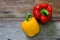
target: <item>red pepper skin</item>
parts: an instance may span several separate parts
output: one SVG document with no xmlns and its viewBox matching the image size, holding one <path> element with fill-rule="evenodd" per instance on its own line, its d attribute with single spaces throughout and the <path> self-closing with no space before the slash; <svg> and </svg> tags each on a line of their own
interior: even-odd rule
<svg viewBox="0 0 60 40">
<path fill-rule="evenodd" d="M 52 16 L 52 9 L 51 5 L 44 3 L 43 4 L 39 4 L 34 7 L 33 12 L 34 17 L 44 23 L 48 22 Z M 46 16 L 41 15 L 41 11 L 40 13 L 41 9 L 45 9 L 50 13 L 48 14 L 50 15 Z"/>
</svg>

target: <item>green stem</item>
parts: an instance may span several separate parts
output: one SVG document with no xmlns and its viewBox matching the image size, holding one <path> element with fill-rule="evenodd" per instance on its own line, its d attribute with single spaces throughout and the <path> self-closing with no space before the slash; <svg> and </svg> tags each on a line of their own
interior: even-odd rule
<svg viewBox="0 0 60 40">
<path fill-rule="evenodd" d="M 29 20 L 30 13 L 27 13 L 26 16 L 26 21 L 30 21 Z"/>
<path fill-rule="evenodd" d="M 45 9 L 43 9 L 40 11 L 42 15 L 44 15 L 48 16 L 49 14 L 49 12 Z"/>
</svg>

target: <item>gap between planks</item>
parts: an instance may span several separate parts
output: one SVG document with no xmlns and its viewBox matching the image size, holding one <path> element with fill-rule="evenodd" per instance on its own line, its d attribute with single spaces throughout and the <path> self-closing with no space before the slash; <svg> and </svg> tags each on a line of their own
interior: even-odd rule
<svg viewBox="0 0 60 40">
<path fill-rule="evenodd" d="M 19 18 L 0 18 L 0 21 L 21 21 L 25 20 L 25 17 L 21 18 L 23 17 Z M 60 18 L 52 18 L 51 21 L 60 21 Z"/>
</svg>

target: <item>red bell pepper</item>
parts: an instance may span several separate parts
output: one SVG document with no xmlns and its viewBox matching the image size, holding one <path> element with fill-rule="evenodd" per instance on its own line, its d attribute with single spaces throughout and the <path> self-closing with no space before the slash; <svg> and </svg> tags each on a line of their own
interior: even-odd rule
<svg viewBox="0 0 60 40">
<path fill-rule="evenodd" d="M 43 4 L 39 4 L 34 7 L 33 12 L 34 17 L 44 23 L 48 22 L 52 16 L 52 9 L 51 5 L 44 3 Z"/>
</svg>

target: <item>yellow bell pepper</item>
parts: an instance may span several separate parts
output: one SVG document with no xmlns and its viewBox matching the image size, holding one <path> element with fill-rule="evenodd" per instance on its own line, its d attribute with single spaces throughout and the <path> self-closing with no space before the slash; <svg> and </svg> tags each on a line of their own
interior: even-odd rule
<svg viewBox="0 0 60 40">
<path fill-rule="evenodd" d="M 29 18 L 30 14 L 29 12 L 26 16 L 26 20 L 22 22 L 22 28 L 24 32 L 27 36 L 32 37 L 36 35 L 38 32 L 39 34 L 40 28 L 40 27 L 38 23 L 34 17 Z"/>
</svg>

